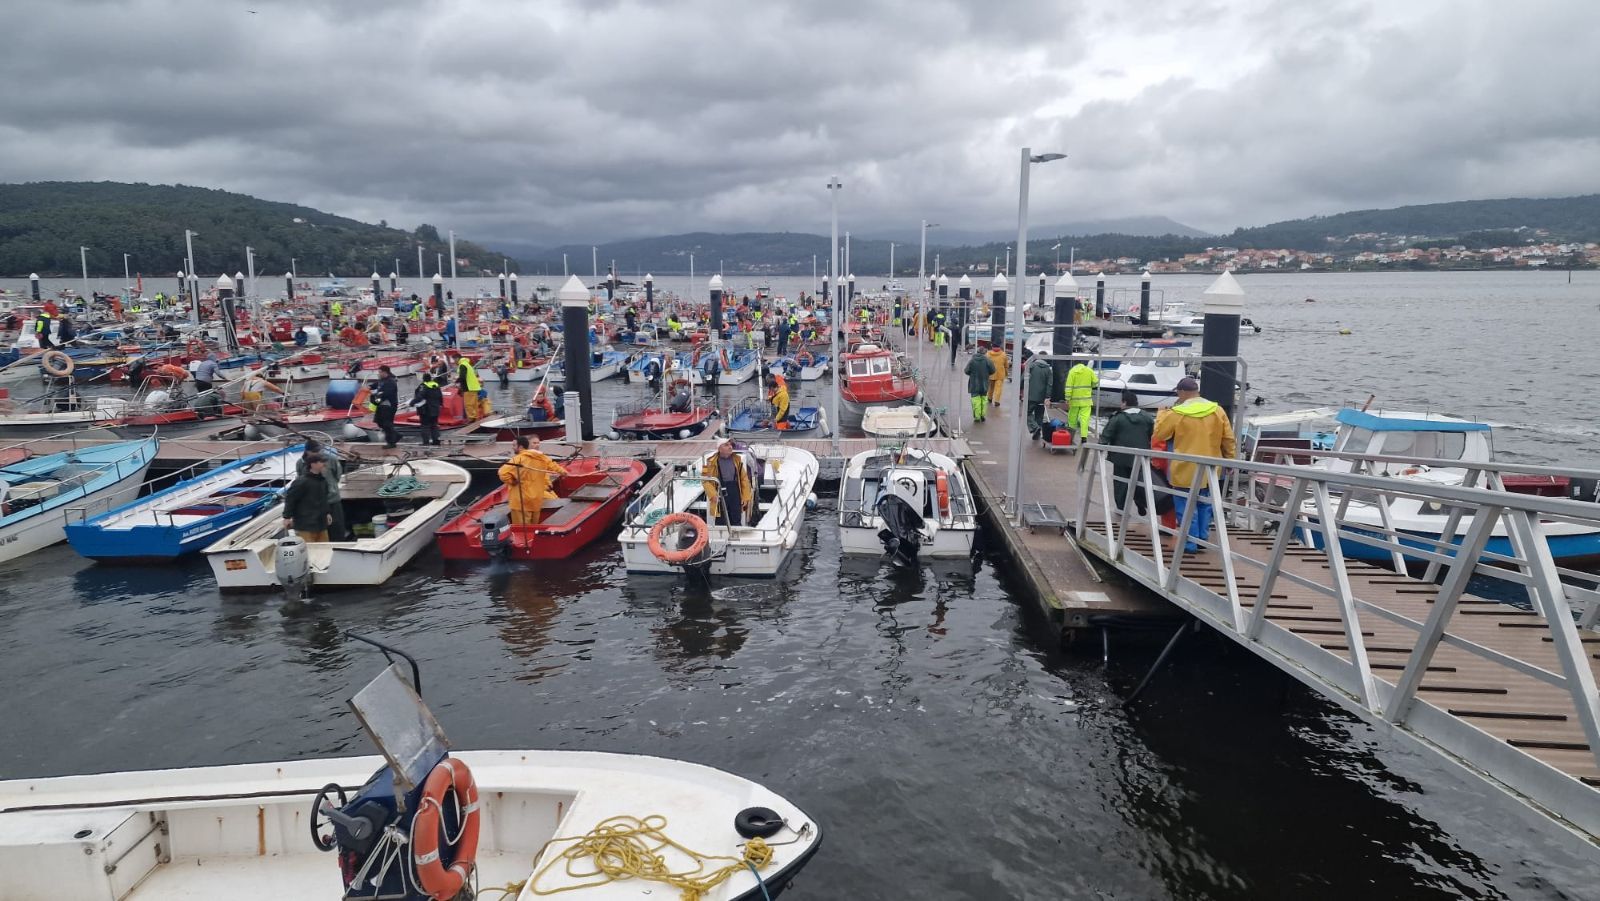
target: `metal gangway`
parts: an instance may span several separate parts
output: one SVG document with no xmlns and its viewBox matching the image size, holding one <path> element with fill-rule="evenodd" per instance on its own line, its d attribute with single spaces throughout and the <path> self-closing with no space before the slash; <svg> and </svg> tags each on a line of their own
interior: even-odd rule
<svg viewBox="0 0 1600 901">
<path fill-rule="evenodd" d="M 1600 635 L 1597 575 L 1557 564 L 1549 543 L 1600 530 L 1600 503 L 1508 492 L 1503 478 L 1512 475 L 1597 477 L 1542 467 L 1305 450 L 1276 454 L 1276 462 L 1219 459 L 1085 443 L 1077 456 L 1078 500 L 1073 532 L 1080 547 L 1327 697 L 1376 729 L 1533 808 L 1590 843 L 1600 839 Z M 1215 525 L 1198 552 L 1185 553 L 1183 540 L 1204 490 L 1215 502 Z M 1174 489 L 1155 477 L 1162 461 L 1197 464 L 1191 487 Z M 1164 498 L 1185 499 L 1176 528 L 1164 524 L 1157 511 Z M 1460 480 L 1395 477 L 1441 470 L 1464 473 Z M 1130 477 L 1118 480 L 1109 453 L 1132 463 Z M 1436 526 L 1433 537 L 1414 528 L 1421 513 Z M 1129 488 L 1120 506 L 1115 500 L 1118 481 Z"/>
</svg>

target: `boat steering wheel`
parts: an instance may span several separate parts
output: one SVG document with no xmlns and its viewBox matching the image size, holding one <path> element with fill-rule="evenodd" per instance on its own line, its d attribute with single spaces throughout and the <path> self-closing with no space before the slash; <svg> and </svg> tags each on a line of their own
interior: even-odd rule
<svg viewBox="0 0 1600 901">
<path fill-rule="evenodd" d="M 902 476 L 896 480 L 897 486 L 901 487 L 909 494 L 915 494 L 917 490 L 916 481 L 908 476 Z"/>
<path fill-rule="evenodd" d="M 314 799 L 309 818 L 311 835 L 314 845 L 320 850 L 326 852 L 334 850 L 337 843 L 334 835 L 322 836 L 320 828 L 325 813 L 324 806 L 330 797 L 330 793 L 337 793 L 338 803 L 337 809 L 341 809 L 348 804 L 348 798 L 343 787 L 335 783 L 329 783 L 318 792 Z"/>
</svg>

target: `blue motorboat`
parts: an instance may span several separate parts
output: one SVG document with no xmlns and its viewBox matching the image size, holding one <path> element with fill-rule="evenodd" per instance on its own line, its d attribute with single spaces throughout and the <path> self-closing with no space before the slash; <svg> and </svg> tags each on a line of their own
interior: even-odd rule
<svg viewBox="0 0 1600 901">
<path fill-rule="evenodd" d="M 782 421 L 775 421 L 773 405 L 757 398 L 746 398 L 734 406 L 728 413 L 726 429 L 731 434 L 777 437 L 818 437 L 829 435 L 825 413 L 818 406 L 791 406 L 788 414 Z"/>
<path fill-rule="evenodd" d="M 66 538 L 80 555 L 98 561 L 131 562 L 156 562 L 170 560 L 199 551 L 278 502 L 285 486 L 292 480 L 303 445 L 251 455 L 230 462 L 168 488 L 83 521 L 66 525 Z"/>
<path fill-rule="evenodd" d="M 813 354 L 808 351 L 802 351 L 798 354 L 780 357 L 772 361 L 769 368 L 782 374 L 791 381 L 812 381 L 818 379 L 829 370 L 830 358 L 826 353 Z"/>
<path fill-rule="evenodd" d="M 0 562 L 19 557 L 62 541 L 68 520 L 80 518 L 87 511 L 115 507 L 136 497 L 160 444 L 155 438 L 111 443 L 29 458 L 0 466 Z"/>
</svg>

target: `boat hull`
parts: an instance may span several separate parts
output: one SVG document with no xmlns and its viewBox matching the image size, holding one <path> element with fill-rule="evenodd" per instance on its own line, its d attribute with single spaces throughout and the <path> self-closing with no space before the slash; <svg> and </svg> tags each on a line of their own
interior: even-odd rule
<svg viewBox="0 0 1600 901">
<path fill-rule="evenodd" d="M 569 558 L 599 538 L 616 524 L 646 472 L 643 462 L 628 460 L 584 460 L 568 466 L 568 475 L 563 480 L 578 478 L 585 486 L 611 481 L 609 496 L 573 514 L 563 510 L 560 518 L 552 518 L 549 513 L 540 525 L 512 525 L 506 556 L 518 560 L 548 560 Z M 466 513 L 442 527 L 436 535 L 442 556 L 448 560 L 486 561 L 492 558 L 481 543 L 481 520 L 489 510 L 508 504 L 507 489 L 502 487 L 474 504 Z M 577 502 L 569 497 L 563 501 L 567 506 Z"/>
<path fill-rule="evenodd" d="M 0 563 L 12 560 L 61 542 L 66 538 L 65 530 L 68 523 L 81 520 L 129 503 L 138 496 L 145 475 L 155 456 L 156 442 L 148 442 L 148 450 L 129 457 L 125 466 L 119 463 L 118 479 L 93 490 L 86 491 L 80 488 L 66 496 L 58 496 L 62 502 L 41 510 L 36 514 L 0 524 Z"/>
</svg>

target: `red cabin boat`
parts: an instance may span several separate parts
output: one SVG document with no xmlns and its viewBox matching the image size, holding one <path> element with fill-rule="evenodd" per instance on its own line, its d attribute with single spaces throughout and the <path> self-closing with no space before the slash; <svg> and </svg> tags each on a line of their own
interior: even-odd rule
<svg viewBox="0 0 1600 901">
<path fill-rule="evenodd" d="M 841 405 L 840 416 L 843 425 L 856 428 L 861 424 L 866 408 L 872 406 L 898 406 L 913 402 L 918 390 L 915 382 L 899 373 L 894 353 L 873 344 L 862 344 L 853 352 L 844 354 L 838 371 L 842 380 L 839 388 Z"/>
<path fill-rule="evenodd" d="M 546 502 L 539 525 L 510 525 L 507 489 L 504 485 L 474 504 L 468 510 L 435 533 L 443 556 L 452 560 L 488 560 L 498 555 L 520 560 L 566 559 L 603 535 L 618 522 L 627 503 L 645 477 L 645 463 L 632 459 L 580 458 L 562 464 L 569 474 L 556 480 L 554 489 L 559 498 Z"/>
</svg>

